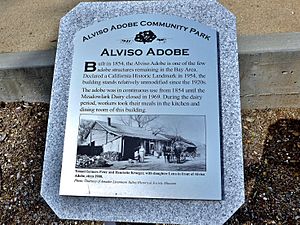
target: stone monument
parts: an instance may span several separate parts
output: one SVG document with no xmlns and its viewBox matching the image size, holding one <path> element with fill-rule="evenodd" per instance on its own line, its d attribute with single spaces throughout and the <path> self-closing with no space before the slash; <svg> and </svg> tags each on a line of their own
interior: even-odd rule
<svg viewBox="0 0 300 225">
<path fill-rule="evenodd" d="M 199 1 L 192 0 L 186 1 L 174 0 L 176 1 L 148 1 L 114 2 L 80 3 L 61 19 L 52 91 L 43 173 L 41 195 L 60 218 L 65 219 L 158 223 L 195 224 L 222 224 L 244 203 L 244 187 L 241 125 L 236 27 L 235 17 L 216 1 L 203 0 Z M 175 178 L 181 186 L 170 193 L 158 188 L 156 193 L 152 190 L 134 194 L 127 189 L 123 191 L 103 189 L 98 194 L 97 186 L 77 184 L 73 186 L 67 184 L 85 182 L 79 178 L 80 174 L 68 173 L 64 168 L 75 165 L 76 155 L 69 154 L 70 150 L 66 145 L 71 139 L 76 143 L 78 128 L 77 124 L 73 130 L 68 129 L 75 123 L 67 116 L 77 111 L 93 114 L 95 109 L 110 114 L 117 114 L 126 108 L 120 108 L 117 113 L 115 108 L 93 107 L 103 102 L 94 99 L 80 102 L 81 108 L 75 104 L 79 90 L 88 93 L 92 89 L 77 87 L 75 74 L 83 74 L 84 78 L 92 76 L 100 78 L 112 76 L 107 82 L 118 91 L 117 81 L 123 82 L 122 85 L 141 85 L 138 79 L 147 75 L 114 73 L 116 75 L 105 74 L 111 69 L 102 66 L 120 66 L 121 70 L 135 64 L 130 60 L 122 62 L 122 57 L 136 57 L 145 55 L 162 59 L 171 58 L 178 65 L 189 65 L 188 70 L 198 71 L 207 64 L 206 74 L 185 74 L 187 80 L 173 81 L 179 83 L 174 92 L 190 93 L 180 98 L 187 101 L 152 102 L 156 104 L 174 105 L 176 110 L 182 109 L 182 115 L 189 115 L 191 109 L 183 107 L 194 105 L 196 114 L 198 106 L 211 108 L 206 115 L 196 121 L 208 121 L 208 127 L 204 129 L 202 139 L 205 140 L 205 132 L 209 140 L 205 142 L 207 146 L 206 171 L 197 174 L 209 177 L 207 181 L 184 183 L 184 178 Z M 145 132 L 136 135 L 143 145 L 162 146 L 172 141 L 171 136 L 153 136 Z M 92 45 L 88 48 L 77 48 L 79 42 L 84 43 L 102 37 L 110 48 L 103 48 L 97 53 L 92 53 L 97 47 Z M 149 30 L 149 26 L 160 26 L 177 32 L 184 47 L 178 48 L 174 45 L 172 35 L 166 35 L 158 29 Z M 104 35 L 114 30 L 118 34 L 122 34 L 118 39 L 122 48 L 113 49 L 114 45 L 109 43 L 111 36 L 104 37 Z M 200 40 L 214 42 L 209 49 L 204 46 L 199 50 L 198 41 L 192 42 L 195 38 L 184 40 L 187 36 L 183 31 L 195 36 Z M 164 70 L 164 60 L 154 62 L 165 72 L 163 78 L 181 78 L 180 71 L 172 74 Z M 145 28 L 132 37 L 123 35 L 122 30 L 139 26 Z M 80 83 L 97 85 L 95 93 L 108 84 L 84 79 Z M 121 139 L 120 156 L 133 163 L 129 153 L 124 153 L 124 139 Z M 196 145 L 181 138 L 178 142 L 190 149 L 196 149 Z M 106 58 L 101 62 L 96 62 L 88 56 L 89 52 Z M 151 109 L 147 106 L 127 109 L 135 111 L 152 113 Z M 108 102 L 116 102 L 110 98 L 126 98 L 121 95 L 109 93 Z M 80 32 L 89 27 L 98 29 L 85 35 Z M 196 54 L 200 61 L 196 61 L 191 55 L 194 51 L 204 51 Z M 154 22 L 153 18 L 169 21 L 171 24 Z M 125 77 L 136 78 L 132 84 L 127 80 L 117 80 Z M 170 84 L 167 79 L 153 82 L 161 84 Z M 209 74 L 216 74 L 215 80 L 205 79 Z M 96 182 L 93 176 L 84 176 L 92 179 L 85 179 L 86 182 Z M 156 49 L 148 48 L 148 43 L 155 43 Z M 169 95 L 150 95 L 151 99 Z M 147 184 L 156 185 L 161 182 L 146 181 Z M 99 65 L 101 75 L 90 74 L 97 71 Z M 109 57 L 121 59 L 121 61 L 110 61 Z M 115 104 L 124 104 L 128 102 L 118 100 Z M 185 175 L 194 176 L 195 172 L 186 172 Z M 208 85 L 205 90 L 196 85 Z M 142 100 L 132 102 L 138 106 Z M 211 55 L 201 61 L 203 55 Z M 111 118 L 109 118 L 107 126 L 111 126 Z M 119 175 L 117 179 L 124 179 L 124 175 Z M 140 48 L 130 48 L 139 44 Z M 202 101 L 206 95 L 211 97 Z M 84 56 L 84 66 L 78 62 L 82 62 Z M 72 132 L 77 134 L 69 138 Z M 124 131 L 121 137 L 128 135 Z M 190 83 L 192 88 L 186 90 Z M 102 93 L 100 98 L 106 98 Z M 123 184 L 128 181 L 120 180 Z M 220 149 L 213 153 L 213 149 Z M 79 179 L 74 180 L 73 175 Z M 172 95 L 172 100 L 177 96 Z M 212 115 L 212 120 L 208 114 Z M 146 146 L 144 151 L 148 151 Z"/>
</svg>

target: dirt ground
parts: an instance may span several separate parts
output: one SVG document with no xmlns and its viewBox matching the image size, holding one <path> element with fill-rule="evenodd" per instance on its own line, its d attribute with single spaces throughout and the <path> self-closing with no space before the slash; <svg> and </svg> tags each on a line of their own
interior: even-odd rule
<svg viewBox="0 0 300 225">
<path fill-rule="evenodd" d="M 246 110 L 242 111 L 243 127 L 243 137 L 245 164 L 246 202 L 233 216 L 226 224 L 300 224 L 300 210 L 299 206 L 300 190 L 300 109 L 273 109 L 257 110 Z M 58 219 L 40 196 L 40 187 L 48 111 L 49 105 L 42 103 L 8 103 L 0 102 L 0 221 L 2 225 L 21 224 L 103 224 L 99 222 L 66 221 Z"/>
<path fill-rule="evenodd" d="M 0 14 L 2 19 L 0 21 L 0 53 L 44 50 L 56 48 L 59 23 L 60 18 L 64 16 L 69 11 L 81 1 L 79 0 L 65 0 L 67 1 L 53 0 L 44 1 L 36 0 L 28 0 L 24 1 L 14 0 L 0 0 Z M 286 1 L 278 0 L 220 0 L 220 2 L 235 14 L 237 18 L 238 35 L 252 35 L 285 32 L 300 32 L 300 0 L 290 0 Z"/>
</svg>

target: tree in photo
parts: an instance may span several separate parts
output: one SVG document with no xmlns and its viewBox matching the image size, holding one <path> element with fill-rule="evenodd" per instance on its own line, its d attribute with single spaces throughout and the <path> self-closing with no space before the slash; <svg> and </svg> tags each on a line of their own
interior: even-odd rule
<svg viewBox="0 0 300 225">
<path fill-rule="evenodd" d="M 159 117 L 160 116 L 154 115 L 156 116 L 142 115 L 129 115 L 131 116 L 121 117 L 120 120 L 124 125 L 131 126 L 135 126 L 135 125 L 140 128 L 145 128 L 153 121 Z"/>
<path fill-rule="evenodd" d="M 80 144 L 84 143 L 85 139 L 85 137 L 89 132 L 90 130 L 92 125 L 92 121 L 86 120 L 81 120 L 79 126 L 78 139 L 78 143 Z"/>
</svg>

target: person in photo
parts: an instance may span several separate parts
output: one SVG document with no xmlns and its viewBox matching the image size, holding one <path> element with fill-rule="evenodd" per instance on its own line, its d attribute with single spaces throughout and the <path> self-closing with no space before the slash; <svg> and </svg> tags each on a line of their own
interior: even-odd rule
<svg viewBox="0 0 300 225">
<path fill-rule="evenodd" d="M 140 162 L 144 162 L 145 153 L 145 149 L 142 143 L 141 145 L 138 152 L 139 153 L 140 161 Z"/>
<path fill-rule="evenodd" d="M 139 152 L 137 149 L 134 153 L 134 159 L 137 161 L 135 162 L 140 162 L 140 157 Z"/>
<path fill-rule="evenodd" d="M 168 162 L 167 153 L 167 149 L 164 143 L 162 146 L 162 151 L 164 158 L 165 163 Z"/>
</svg>

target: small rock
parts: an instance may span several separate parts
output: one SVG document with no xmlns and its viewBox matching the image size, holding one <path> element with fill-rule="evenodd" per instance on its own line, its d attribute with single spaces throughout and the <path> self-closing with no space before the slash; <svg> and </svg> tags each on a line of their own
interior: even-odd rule
<svg viewBox="0 0 300 225">
<path fill-rule="evenodd" d="M 16 112 L 18 113 L 22 111 L 22 106 L 21 108 L 20 106 L 16 108 Z"/>
<path fill-rule="evenodd" d="M 0 142 L 3 142 L 5 139 L 7 135 L 5 134 L 7 133 L 0 133 Z"/>
<path fill-rule="evenodd" d="M 29 105 L 29 103 L 25 102 L 23 105 L 24 108 L 28 108 L 32 106 Z"/>
<path fill-rule="evenodd" d="M 20 178 L 20 172 L 18 172 L 16 178 L 18 181 Z"/>
<path fill-rule="evenodd" d="M 297 137 L 300 136 L 300 132 L 295 131 L 291 133 L 293 134 L 293 135 Z"/>
<path fill-rule="evenodd" d="M 273 136 L 269 136 L 268 138 L 269 140 L 273 140 Z"/>
<path fill-rule="evenodd" d="M 251 123 L 255 121 L 255 119 L 250 117 L 246 117 L 245 121 L 246 119 L 246 121 Z"/>
<path fill-rule="evenodd" d="M 272 187 L 268 187 L 268 189 L 271 193 L 273 191 Z"/>
</svg>

